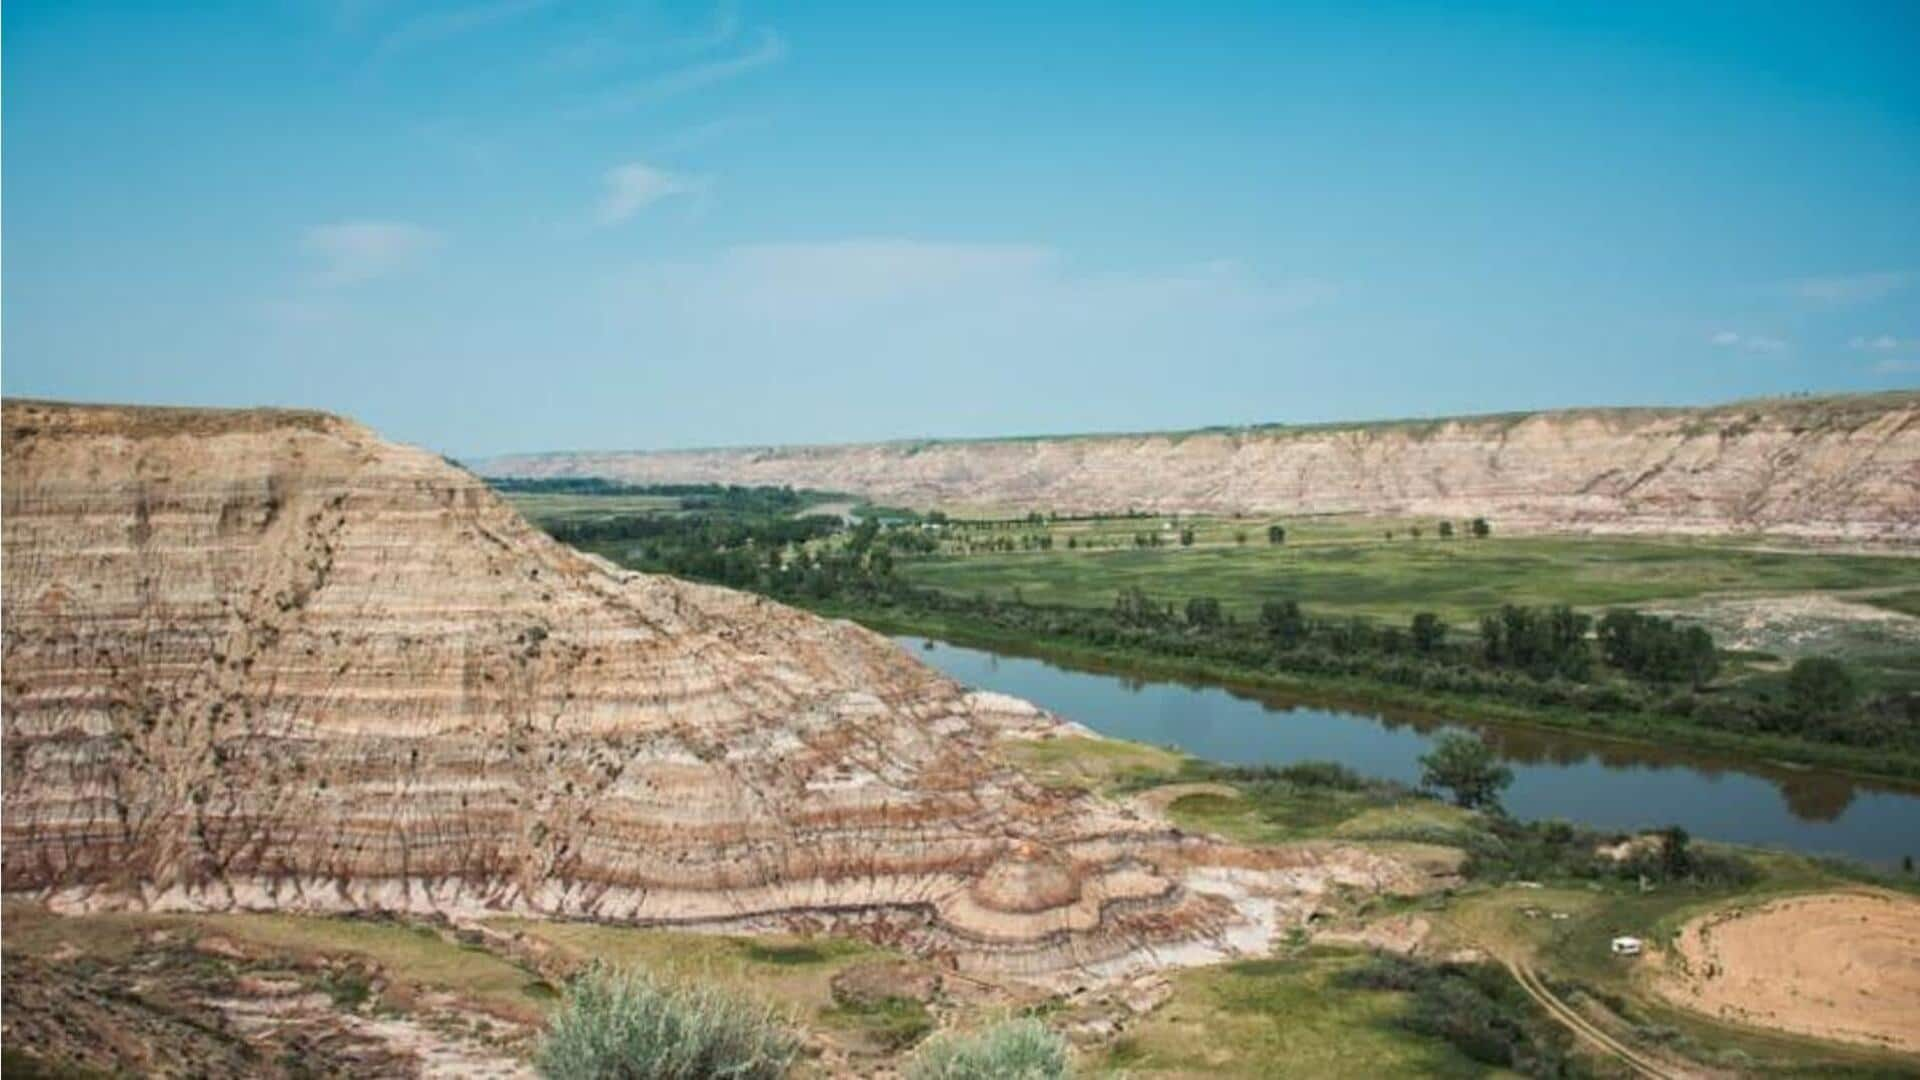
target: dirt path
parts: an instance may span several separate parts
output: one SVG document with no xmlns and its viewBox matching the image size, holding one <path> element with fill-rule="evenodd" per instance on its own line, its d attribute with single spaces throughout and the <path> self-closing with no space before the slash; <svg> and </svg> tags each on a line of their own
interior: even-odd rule
<svg viewBox="0 0 1920 1080">
<path fill-rule="evenodd" d="M 1522 988 L 1556 1020 L 1569 1029 L 1578 1039 L 1597 1051 L 1620 1060 L 1638 1075 L 1659 1080 L 1681 1080 L 1692 1075 L 1675 1069 L 1642 1055 L 1589 1021 L 1551 991 L 1524 963 L 1502 957 L 1504 964 Z"/>
</svg>

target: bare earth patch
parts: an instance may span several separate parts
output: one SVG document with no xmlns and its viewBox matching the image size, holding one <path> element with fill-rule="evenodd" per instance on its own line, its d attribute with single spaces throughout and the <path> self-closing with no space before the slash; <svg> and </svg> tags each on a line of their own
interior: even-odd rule
<svg viewBox="0 0 1920 1080">
<path fill-rule="evenodd" d="M 1828 654 L 1854 649 L 1908 649 L 1920 647 L 1920 618 L 1853 600 L 1822 594 L 1809 593 L 1790 596 L 1708 600 L 1651 609 L 1705 626 L 1723 647 L 1770 652 L 1791 658 L 1811 654 Z"/>
<path fill-rule="evenodd" d="M 1656 982 L 1660 991 L 1676 1003 L 1720 1017 L 1824 1038 L 1920 1053 L 1920 902 L 1905 897 L 1849 892 L 1795 897 L 1752 908 L 1719 912 L 1690 921 L 1678 935 L 1671 970 Z"/>
</svg>

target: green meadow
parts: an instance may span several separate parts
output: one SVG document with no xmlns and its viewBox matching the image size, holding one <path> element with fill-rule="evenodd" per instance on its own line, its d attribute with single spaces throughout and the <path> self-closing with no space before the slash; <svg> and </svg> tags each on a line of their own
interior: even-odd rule
<svg viewBox="0 0 1920 1080">
<path fill-rule="evenodd" d="M 1027 602 L 1107 607 L 1121 590 L 1138 587 L 1157 600 L 1178 601 L 1197 596 L 1215 597 L 1234 615 L 1252 616 L 1266 600 L 1291 599 L 1316 612 L 1372 616 L 1400 621 L 1423 609 L 1464 624 L 1509 603 L 1533 605 L 1562 603 L 1589 608 L 1679 600 L 1707 595 L 1752 596 L 1824 591 L 1895 589 L 1920 586 L 1920 560 L 1901 556 L 1756 549 L 1725 542 L 1661 539 L 1534 536 L 1440 539 L 1429 522 L 1418 540 L 1408 535 L 1408 525 L 1291 527 L 1287 544 L 1266 544 L 1264 523 L 1211 521 L 1197 526 L 1194 546 L 1131 547 L 1065 548 L 1062 529 L 1049 550 L 962 555 L 942 554 L 902 561 L 899 570 L 913 583 L 962 594 L 1019 595 Z M 1159 521 L 1148 521 L 1134 531 L 1158 529 Z"/>
</svg>

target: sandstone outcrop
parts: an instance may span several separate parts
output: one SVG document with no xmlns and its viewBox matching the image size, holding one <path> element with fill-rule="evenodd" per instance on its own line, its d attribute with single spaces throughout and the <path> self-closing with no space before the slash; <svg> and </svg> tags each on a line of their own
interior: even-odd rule
<svg viewBox="0 0 1920 1080">
<path fill-rule="evenodd" d="M 599 476 L 640 483 L 701 482 L 790 485 L 861 494 L 897 506 L 1087 512 L 1135 509 L 1158 512 L 1353 513 L 1492 518 L 1506 526 L 1603 531 L 1746 532 L 1853 541 L 1911 542 L 1920 539 L 1920 392 L 1766 401 L 1697 409 L 1589 409 L 1396 423 L 1219 429 L 1177 433 L 633 453 L 561 453 L 503 457 L 475 463 L 485 476 Z"/>
<path fill-rule="evenodd" d="M 1031 737 L 1057 722 L 1019 701 L 969 692 L 873 633 L 737 592 L 622 571 L 556 543 L 523 522 L 471 474 L 342 419 L 316 413 L 91 407 L 12 401 L 4 406 L 4 890 L 61 908 L 385 910 L 468 916 L 500 911 L 654 924 L 851 927 L 973 970 L 1037 973 L 1224 948 L 1307 912 L 1330 884 L 1417 885 L 1422 872 L 1360 850 L 1244 853 L 1192 838 L 1087 795 L 1044 789 L 1004 766 L 993 745 L 1009 729 Z"/>
</svg>

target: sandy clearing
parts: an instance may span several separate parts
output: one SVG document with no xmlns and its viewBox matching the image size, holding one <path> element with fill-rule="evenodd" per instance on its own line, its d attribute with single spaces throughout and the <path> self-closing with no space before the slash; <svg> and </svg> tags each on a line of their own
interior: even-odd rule
<svg viewBox="0 0 1920 1080">
<path fill-rule="evenodd" d="M 1904 648 L 1920 645 L 1920 618 L 1829 593 L 1805 593 L 1793 595 L 1737 598 L 1709 597 L 1652 605 L 1646 610 L 1702 625 L 1713 633 L 1721 647 L 1772 652 L 1791 658 L 1875 645 L 1885 648 Z"/>
<path fill-rule="evenodd" d="M 1920 1054 L 1920 901 L 1887 893 L 1847 892 L 1794 897 L 1749 908 L 1735 908 L 1694 919 L 1682 928 L 1667 971 L 1655 981 L 1659 991 L 1675 1003 L 1726 1019 L 1835 1040 L 1871 1044 Z"/>
</svg>

